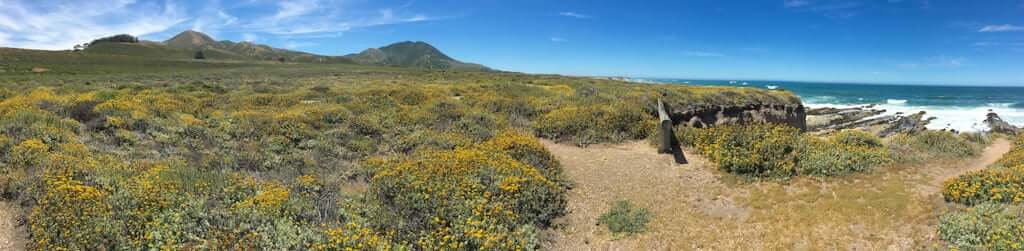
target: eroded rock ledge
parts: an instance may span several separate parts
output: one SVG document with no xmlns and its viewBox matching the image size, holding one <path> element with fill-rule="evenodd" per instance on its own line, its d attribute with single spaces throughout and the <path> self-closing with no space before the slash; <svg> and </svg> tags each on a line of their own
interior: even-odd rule
<svg viewBox="0 0 1024 251">
<path fill-rule="evenodd" d="M 692 127 L 703 128 L 713 126 L 729 124 L 743 124 L 765 122 L 786 124 L 803 130 L 807 129 L 806 113 L 805 108 L 801 105 L 773 104 L 750 104 L 752 105 L 734 106 L 727 106 L 711 105 L 679 107 L 671 108 L 669 112 L 674 123 L 679 124 L 683 124 Z"/>
</svg>

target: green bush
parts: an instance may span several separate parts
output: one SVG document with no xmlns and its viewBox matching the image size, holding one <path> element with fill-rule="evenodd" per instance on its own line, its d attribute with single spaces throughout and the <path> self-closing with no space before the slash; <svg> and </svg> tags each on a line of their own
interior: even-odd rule
<svg viewBox="0 0 1024 251">
<path fill-rule="evenodd" d="M 606 105 L 569 106 L 554 110 L 540 117 L 534 124 L 534 128 L 540 136 L 545 138 L 566 141 L 570 141 L 582 146 L 603 142 L 618 142 L 624 140 L 645 138 L 657 128 L 657 119 L 643 110 L 643 104 L 614 103 Z"/>
<path fill-rule="evenodd" d="M 890 162 L 890 153 L 881 143 L 881 139 L 876 136 L 860 131 L 848 130 L 832 135 L 826 140 L 810 137 L 804 137 L 799 154 L 797 172 L 800 175 L 829 176 L 837 176 L 857 172 L 863 172 Z"/>
<path fill-rule="evenodd" d="M 948 131 L 937 131 L 930 130 L 907 134 L 901 134 L 893 137 L 890 141 L 888 146 L 895 152 L 897 157 L 905 161 L 925 161 L 938 158 L 960 159 L 977 155 L 981 151 L 982 146 Z"/>
<path fill-rule="evenodd" d="M 685 128 L 679 128 L 679 140 L 693 146 L 701 153 L 717 164 L 721 170 L 740 175 L 755 177 L 788 177 L 796 174 L 797 162 L 801 138 L 800 130 L 789 126 L 774 124 L 755 124 L 753 125 L 725 125 L 705 129 Z"/>
<path fill-rule="evenodd" d="M 946 241 L 951 247 L 967 250 L 1019 250 L 1024 249 L 1024 220 L 1024 210 L 1019 206 L 1011 206 L 995 204 L 982 204 L 974 207 L 947 213 L 942 215 L 939 220 L 939 235 L 941 239 Z"/>
<path fill-rule="evenodd" d="M 693 147 L 714 162 L 724 171 L 740 175 L 755 177 L 787 177 L 795 175 L 833 176 L 843 175 L 854 172 L 863 172 L 891 161 L 890 155 L 878 137 L 861 131 L 843 131 L 824 139 L 802 134 L 796 128 L 775 124 L 754 124 L 752 125 L 725 125 L 704 129 L 684 127 L 676 128 L 677 136 L 682 144 Z"/>
<path fill-rule="evenodd" d="M 643 232 L 647 230 L 647 225 L 653 216 L 647 209 L 635 207 L 629 201 L 621 200 L 613 203 L 608 211 L 599 217 L 598 223 L 607 227 L 610 232 L 616 235 L 630 235 Z"/>
</svg>

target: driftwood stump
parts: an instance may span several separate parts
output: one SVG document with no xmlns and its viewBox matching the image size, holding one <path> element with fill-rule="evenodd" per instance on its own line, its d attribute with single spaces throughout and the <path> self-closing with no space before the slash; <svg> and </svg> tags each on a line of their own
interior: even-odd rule
<svg viewBox="0 0 1024 251">
<path fill-rule="evenodd" d="M 661 137 L 658 149 L 658 153 L 668 154 L 672 154 L 676 163 L 679 164 L 688 164 L 677 138 L 674 134 L 674 126 L 667 110 L 666 106 L 662 100 L 658 98 L 658 111 L 660 123 L 660 133 Z"/>
</svg>

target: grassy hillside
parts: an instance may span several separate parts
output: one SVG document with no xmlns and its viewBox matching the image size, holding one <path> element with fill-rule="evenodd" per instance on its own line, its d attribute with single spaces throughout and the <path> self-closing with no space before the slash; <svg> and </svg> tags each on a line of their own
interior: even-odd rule
<svg viewBox="0 0 1024 251">
<path fill-rule="evenodd" d="M 156 60 L 144 57 L 3 49 L 0 82 L 0 179 L 5 197 L 24 207 L 34 249 L 137 249 L 145 247 L 179 249 L 331 249 L 339 247 L 441 249 L 531 249 L 538 246 L 538 233 L 564 212 L 566 183 L 556 162 L 534 136 L 539 135 L 585 144 L 641 139 L 651 134 L 656 124 L 651 107 L 656 97 L 668 95 L 704 104 L 799 103 L 792 93 L 754 89 L 635 84 L 586 78 L 463 71 L 443 71 L 350 65 L 250 63 L 227 61 Z"/>
</svg>

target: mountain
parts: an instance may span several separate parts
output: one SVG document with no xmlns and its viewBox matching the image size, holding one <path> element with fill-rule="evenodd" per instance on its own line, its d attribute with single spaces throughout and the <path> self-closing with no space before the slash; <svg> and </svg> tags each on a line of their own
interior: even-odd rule
<svg viewBox="0 0 1024 251">
<path fill-rule="evenodd" d="M 432 69 L 450 69 L 473 70 L 491 70 L 481 65 L 461 62 L 446 55 L 436 48 L 427 43 L 419 41 L 406 41 L 392 44 L 384 47 L 367 49 L 360 53 L 344 56 L 360 64 L 370 64 Z"/>
<path fill-rule="evenodd" d="M 163 43 L 168 46 L 173 48 L 184 49 L 189 49 L 200 48 L 216 44 L 217 42 L 209 36 L 203 33 L 191 30 L 186 31 L 182 32 L 168 40 Z"/>
<path fill-rule="evenodd" d="M 371 48 L 357 54 L 352 54 L 345 56 L 328 56 L 277 48 L 265 45 L 248 42 L 218 41 L 206 34 L 196 31 L 189 30 L 180 33 L 163 42 L 141 41 L 134 43 L 119 43 L 115 42 L 99 43 L 89 46 L 85 51 L 90 53 L 154 57 L 173 59 L 192 59 L 198 52 L 202 52 L 205 59 L 220 60 L 263 60 L 272 61 L 283 60 L 287 62 L 316 63 L 339 63 L 379 65 L 431 69 L 491 70 L 481 65 L 461 62 L 451 58 L 429 44 L 422 42 L 401 42 L 379 48 Z"/>
</svg>

